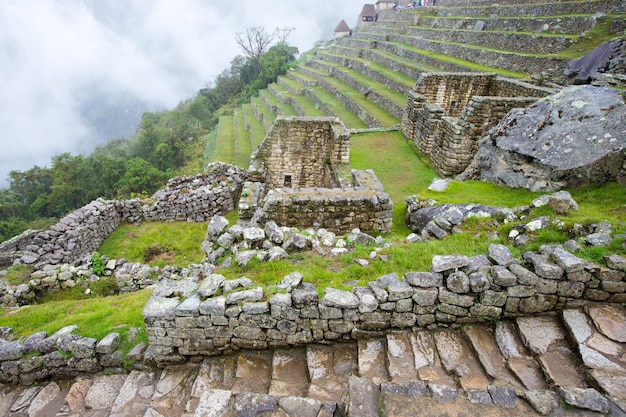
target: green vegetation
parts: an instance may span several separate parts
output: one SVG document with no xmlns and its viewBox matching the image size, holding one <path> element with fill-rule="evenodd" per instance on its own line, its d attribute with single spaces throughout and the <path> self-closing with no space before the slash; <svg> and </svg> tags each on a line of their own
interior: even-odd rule
<svg viewBox="0 0 626 417">
<path fill-rule="evenodd" d="M 179 104 L 175 109 L 169 111 L 145 113 L 134 137 L 130 139 L 118 139 L 98 148 L 89 156 L 65 154 L 53 156 L 51 168 L 36 166 L 24 172 L 12 171 L 9 176 L 10 188 L 0 190 L 0 241 L 4 241 L 30 227 L 29 222 L 42 218 L 52 218 L 52 224 L 59 218 L 97 198 L 126 198 L 138 195 L 150 195 L 165 184 L 168 179 L 177 175 L 194 174 L 201 170 L 204 162 L 203 155 L 214 159 L 205 141 L 218 122 L 220 114 L 219 109 L 246 100 L 271 83 L 295 64 L 298 50 L 284 41 L 287 34 L 268 34 L 260 28 L 252 28 L 265 36 L 261 45 L 252 45 L 255 53 L 246 57 L 238 56 L 231 62 L 231 68 L 217 76 L 213 86 L 200 90 L 196 96 Z M 243 161 L 248 157 L 250 152 L 248 146 L 239 150 L 237 162 L 247 166 Z M 232 154 L 219 155 L 224 160 L 233 161 Z M 280 35 L 281 41 L 271 46 L 272 39 Z"/>
<path fill-rule="evenodd" d="M 192 263 L 200 263 L 204 255 L 200 247 L 206 232 L 206 224 L 202 223 L 174 222 L 145 222 L 138 226 L 126 224 L 119 227 L 101 245 L 99 252 L 113 259 L 124 257 L 130 262 L 139 262 L 163 267 L 164 265 L 186 266 Z"/>
<path fill-rule="evenodd" d="M 25 283 L 29 283 L 30 275 L 34 270 L 32 267 L 20 265 L 11 266 L 8 270 L 8 274 L 4 277 L 10 285 L 17 285 Z"/>
<path fill-rule="evenodd" d="M 79 326 L 77 333 L 85 337 L 92 337 L 100 340 L 111 331 L 116 331 L 121 334 L 123 343 L 122 349 L 124 353 L 141 341 L 148 342 L 141 314 L 146 303 L 151 294 L 151 290 L 143 290 L 133 293 L 103 298 L 95 298 L 79 300 L 52 301 L 42 304 L 24 307 L 16 311 L 6 313 L 0 316 L 0 326 L 11 326 L 15 335 L 19 337 L 27 336 L 37 331 L 44 331 L 49 335 L 68 325 L 75 324 Z M 128 330 L 134 327 L 140 328 L 139 338 L 132 345 L 128 340 Z"/>
</svg>

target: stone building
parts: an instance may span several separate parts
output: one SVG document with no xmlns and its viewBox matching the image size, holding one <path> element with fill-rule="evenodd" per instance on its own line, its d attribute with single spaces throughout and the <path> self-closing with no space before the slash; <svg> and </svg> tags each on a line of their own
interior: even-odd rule
<svg viewBox="0 0 626 417">
<path fill-rule="evenodd" d="M 344 37 L 350 35 L 351 31 L 350 27 L 348 25 L 345 20 L 341 20 L 341 21 L 337 26 L 334 31 L 334 39 L 339 39 Z"/>
<path fill-rule="evenodd" d="M 301 228 L 313 227 L 324 228 L 336 232 L 344 232 L 357 228 L 366 231 L 389 232 L 391 227 L 392 202 L 371 170 L 363 171 L 351 170 L 349 159 L 350 132 L 337 118 L 278 117 L 261 145 L 253 154 L 248 172 L 248 181 L 244 185 L 239 205 L 239 219 L 261 224 L 271 220 L 282 226 L 289 226 Z"/>
<path fill-rule="evenodd" d="M 471 162 L 478 149 L 477 142 L 506 115 L 511 109 L 525 107 L 552 93 L 552 89 L 537 86 L 523 81 L 504 78 L 491 73 L 445 73 L 423 73 L 418 79 L 414 88 L 407 94 L 407 103 L 402 122 L 402 131 L 405 137 L 412 139 L 416 147 L 430 158 L 432 164 L 439 175 L 448 177 L 460 174 Z"/>
</svg>

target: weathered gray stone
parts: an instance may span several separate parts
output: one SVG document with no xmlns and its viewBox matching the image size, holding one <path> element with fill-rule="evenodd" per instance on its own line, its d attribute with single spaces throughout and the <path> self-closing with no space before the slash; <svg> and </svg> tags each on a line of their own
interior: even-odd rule
<svg viewBox="0 0 626 417">
<path fill-rule="evenodd" d="M 455 270 L 464 267 L 468 265 L 469 261 L 467 257 L 462 255 L 435 255 L 433 257 L 431 270 L 436 273 L 445 271 L 450 270 Z"/>
<path fill-rule="evenodd" d="M 219 236 L 225 231 L 229 223 L 225 217 L 218 215 L 213 216 L 209 223 L 207 233 L 207 239 L 210 240 L 216 239 Z"/>
<path fill-rule="evenodd" d="M 85 407 L 96 410 L 110 410 L 112 407 L 126 379 L 126 375 L 112 375 L 108 376 L 96 376 L 92 385 L 85 397 Z"/>
<path fill-rule="evenodd" d="M 311 284 L 307 283 L 302 283 L 299 287 L 292 289 L 291 295 L 294 307 L 299 308 L 307 306 L 312 303 L 317 302 L 318 296 L 316 288 Z"/>
<path fill-rule="evenodd" d="M 320 302 L 323 305 L 331 307 L 348 308 L 357 308 L 359 305 L 359 300 L 357 296 L 349 292 L 330 288 L 325 289 L 325 295 Z"/>
<path fill-rule="evenodd" d="M 552 259 L 556 262 L 556 264 L 563 268 L 566 273 L 570 273 L 583 270 L 585 266 L 585 262 L 571 253 L 559 247 L 555 247 L 551 252 Z"/>
<path fill-rule="evenodd" d="M 289 255 L 283 248 L 278 246 L 274 246 L 268 250 L 268 255 L 267 253 L 268 259 L 267 257 L 268 261 L 275 261 L 283 259 L 288 259 Z"/>
<path fill-rule="evenodd" d="M 191 317 L 199 315 L 200 298 L 198 294 L 196 293 L 187 298 L 174 309 L 174 314 L 179 317 Z"/>
<path fill-rule="evenodd" d="M 312 398 L 306 398 L 289 396 L 280 399 L 279 402 L 280 408 L 290 417 L 317 417 L 322 405 L 320 401 Z"/>
<path fill-rule="evenodd" d="M 494 283 L 498 285 L 506 287 L 511 286 L 517 285 L 518 281 L 516 276 L 503 266 L 498 265 L 494 265 L 491 269 L 491 274 L 493 278 Z"/>
<path fill-rule="evenodd" d="M 470 288 L 470 281 L 468 275 L 461 271 L 455 271 L 448 276 L 446 280 L 446 287 L 450 290 L 456 293 L 465 293 L 469 292 Z"/>
<path fill-rule="evenodd" d="M 551 414 L 558 406 L 558 402 L 556 394 L 554 392 L 546 390 L 529 390 L 524 393 L 525 398 L 538 413 L 544 416 Z"/>
<path fill-rule="evenodd" d="M 245 277 L 229 280 L 225 280 L 222 284 L 223 292 L 227 293 L 239 288 L 247 288 L 253 285 L 253 282 L 249 278 Z"/>
<path fill-rule="evenodd" d="M 517 396 L 514 389 L 507 387 L 503 386 L 489 385 L 488 390 L 495 405 L 511 409 L 516 407 L 517 403 Z"/>
<path fill-rule="evenodd" d="M 387 288 L 388 296 L 387 302 L 399 301 L 398 300 L 411 298 L 413 295 L 413 288 L 407 283 L 403 281 L 397 281 L 390 283 Z"/>
<path fill-rule="evenodd" d="M 498 265 L 507 266 L 512 260 L 512 255 L 510 250 L 505 246 L 501 244 L 490 244 L 488 248 L 488 255 L 491 261 Z"/>
<path fill-rule="evenodd" d="M 418 287 L 428 288 L 433 287 L 439 287 L 443 285 L 443 276 L 440 274 L 428 272 L 406 272 L 403 278 L 405 282 L 406 282 L 413 286 Z"/>
<path fill-rule="evenodd" d="M 102 354 L 112 354 L 119 345 L 121 341 L 121 337 L 119 333 L 115 332 L 111 332 L 100 341 L 95 347 L 95 352 Z"/>
<path fill-rule="evenodd" d="M 455 401 L 459 397 L 460 393 L 458 389 L 454 387 L 445 385 L 431 383 L 428 386 L 432 399 L 438 403 L 443 404 L 447 404 Z"/>
<path fill-rule="evenodd" d="M 586 243 L 591 246 L 598 247 L 602 247 L 610 245 L 614 239 L 610 235 L 603 233 L 594 233 L 589 235 L 584 238 Z"/>
<path fill-rule="evenodd" d="M 203 279 L 198 289 L 198 293 L 202 297 L 206 298 L 211 297 L 216 294 L 219 289 L 220 289 L 222 284 L 225 280 L 225 276 L 218 274 L 211 274 Z"/>
<path fill-rule="evenodd" d="M 56 382 L 51 382 L 43 387 L 32 400 L 27 410 L 28 416 L 35 416 L 40 414 L 46 407 L 51 406 L 54 401 L 58 401 L 61 393 L 61 390 L 59 386 Z"/>
<path fill-rule="evenodd" d="M 623 172 L 625 140 L 623 136 L 625 107 L 624 100 L 618 93 L 608 88 L 585 86 L 568 87 L 540 100 L 527 108 L 511 111 L 483 141 L 470 167 L 464 174 L 464 179 L 473 178 L 517 188 L 525 188 L 534 191 L 554 191 L 568 187 L 579 187 L 585 184 L 595 184 L 617 179 Z"/>
<path fill-rule="evenodd" d="M 226 296 L 219 296 L 217 297 L 213 297 L 204 301 L 199 305 L 198 310 L 200 314 L 205 315 L 224 315 L 226 308 Z"/>
<path fill-rule="evenodd" d="M 535 273 L 540 277 L 547 279 L 559 280 L 562 277 L 564 272 L 562 268 L 557 265 L 550 262 L 547 259 L 540 255 L 535 253 L 525 253 L 524 256 L 525 260 L 533 265 Z"/>
<path fill-rule="evenodd" d="M 604 258 L 608 267 L 612 269 L 618 270 L 624 272 L 626 272 L 626 258 L 623 257 L 618 255 L 612 254 L 614 255 L 608 255 Z"/>
<path fill-rule="evenodd" d="M 261 300 L 263 297 L 263 289 L 260 287 L 258 287 L 253 289 L 234 292 L 226 296 L 226 300 L 225 301 L 227 305 L 236 304 L 241 301 L 255 302 Z"/>
<path fill-rule="evenodd" d="M 489 280 L 487 276 L 484 272 L 474 272 L 469 275 L 469 282 L 471 291 L 476 293 L 480 293 L 485 291 L 489 289 L 491 285 Z"/>
<path fill-rule="evenodd" d="M 229 409 L 229 403 L 232 395 L 231 391 L 216 389 L 208 389 L 203 391 L 200 397 L 195 413 L 196 416 L 219 417 L 225 416 Z"/>
<path fill-rule="evenodd" d="M 529 270 L 518 264 L 512 264 L 507 267 L 517 278 L 517 282 L 521 285 L 533 286 L 537 284 L 539 280 L 539 278 L 536 274 Z"/>
<path fill-rule="evenodd" d="M 559 191 L 549 196 L 548 201 L 548 205 L 558 214 L 566 214 L 572 211 L 578 211 L 578 205 L 569 192 L 565 191 Z"/>
<path fill-rule="evenodd" d="M 97 340 L 93 338 L 81 338 L 70 343 L 69 350 L 75 357 L 80 358 L 89 358 L 95 356 L 95 348 Z"/>
<path fill-rule="evenodd" d="M 596 390 L 592 388 L 562 387 L 559 387 L 559 391 L 564 400 L 570 405 L 578 408 L 582 408 L 603 413 L 608 413 L 609 409 L 610 409 L 608 400 Z"/>
<path fill-rule="evenodd" d="M 376 386 L 369 380 L 355 376 L 350 376 L 348 382 L 348 398 L 346 402 L 346 410 L 348 416 L 356 415 L 366 417 L 379 417 L 378 407 L 378 398 L 380 394 L 378 387 Z"/>
</svg>

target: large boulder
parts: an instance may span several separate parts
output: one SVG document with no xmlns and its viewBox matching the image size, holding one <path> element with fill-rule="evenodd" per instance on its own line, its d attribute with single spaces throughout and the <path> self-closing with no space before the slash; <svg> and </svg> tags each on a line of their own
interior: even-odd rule
<svg viewBox="0 0 626 417">
<path fill-rule="evenodd" d="M 573 84 L 588 84 L 598 77 L 598 74 L 623 74 L 626 67 L 626 39 L 617 39 L 609 42 L 604 42 L 589 53 L 584 56 L 569 63 L 565 72 L 568 78 L 570 78 Z"/>
<path fill-rule="evenodd" d="M 599 184 L 615 180 L 626 186 L 626 107 L 623 96 L 610 88 L 586 85 L 570 87 L 538 101 L 527 109 L 514 109 L 480 142 L 478 151 L 473 161 L 459 179 L 478 179 L 514 188 L 526 188 L 532 191 L 557 191 L 563 188 L 575 188 L 589 184 Z"/>
</svg>

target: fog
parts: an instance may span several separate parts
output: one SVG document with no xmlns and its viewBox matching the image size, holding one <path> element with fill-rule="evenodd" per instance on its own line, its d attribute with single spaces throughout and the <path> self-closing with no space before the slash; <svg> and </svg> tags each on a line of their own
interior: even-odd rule
<svg viewBox="0 0 626 417">
<path fill-rule="evenodd" d="M 121 136 L 130 136 L 142 111 L 172 108 L 207 85 L 241 53 L 234 39 L 247 27 L 262 26 L 271 31 L 278 27 L 295 27 L 287 41 L 304 52 L 312 48 L 315 41 L 332 38 L 334 27 L 343 19 L 353 28 L 364 0 L 251 0 L 245 1 L 185 0 L 0 0 L 0 165 L 0 188 L 8 187 L 7 174 L 12 170 L 26 170 L 35 165 L 50 166 L 52 156 L 65 152 L 89 154 L 96 145 Z"/>
</svg>

